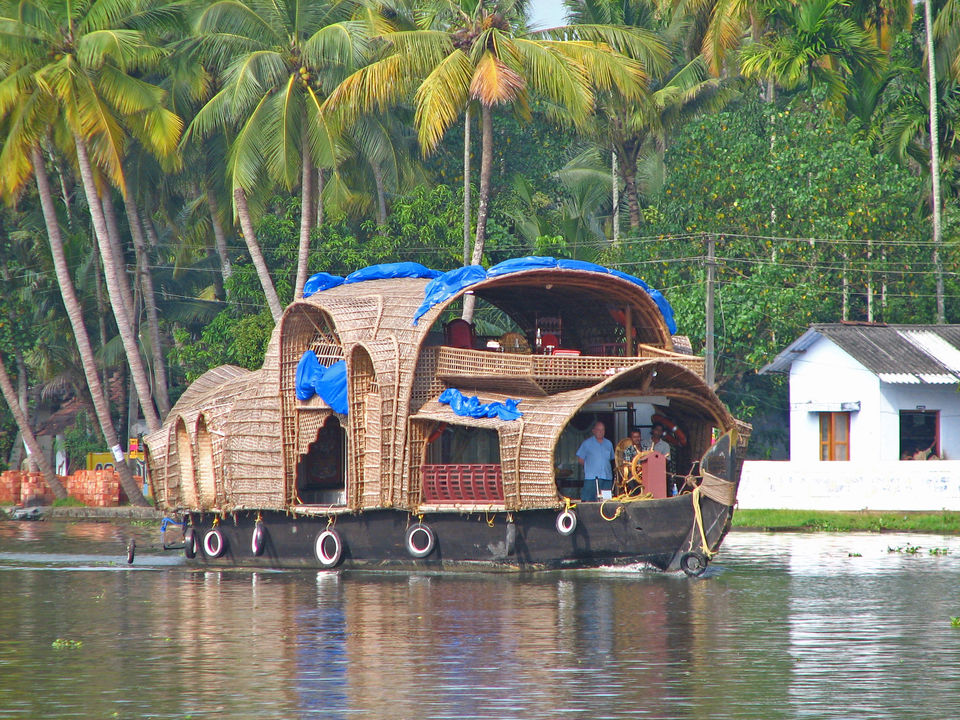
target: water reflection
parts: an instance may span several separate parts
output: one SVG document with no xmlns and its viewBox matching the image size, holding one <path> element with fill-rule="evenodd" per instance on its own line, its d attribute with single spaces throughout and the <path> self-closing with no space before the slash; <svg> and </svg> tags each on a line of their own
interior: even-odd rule
<svg viewBox="0 0 960 720">
<path fill-rule="evenodd" d="M 123 536 L 102 528 L 31 529 L 0 527 L 0 718 L 71 717 L 211 717 L 227 713 L 240 718 L 632 718 L 643 716 L 669 718 L 943 718 L 957 716 L 960 679 L 960 631 L 950 628 L 949 616 L 959 615 L 960 543 L 956 538 L 857 536 L 733 534 L 705 579 L 695 580 L 650 571 L 549 573 L 533 575 L 203 571 L 161 564 L 159 553 L 140 556 L 132 571 L 122 562 L 64 564 L 64 547 L 85 558 L 91 548 L 113 548 Z M 57 638 L 83 643 L 74 649 L 54 649 Z M 923 552 L 888 552 L 896 546 L 923 546 Z"/>
</svg>

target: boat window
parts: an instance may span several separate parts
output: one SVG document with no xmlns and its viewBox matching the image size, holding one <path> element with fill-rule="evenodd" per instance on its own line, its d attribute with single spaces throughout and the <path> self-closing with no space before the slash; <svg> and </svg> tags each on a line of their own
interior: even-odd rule
<svg viewBox="0 0 960 720">
<path fill-rule="evenodd" d="M 458 426 L 448 426 L 436 440 L 429 444 L 426 460 L 428 464 L 500 464 L 500 455 L 499 436 L 495 430 L 483 428 Z"/>
</svg>

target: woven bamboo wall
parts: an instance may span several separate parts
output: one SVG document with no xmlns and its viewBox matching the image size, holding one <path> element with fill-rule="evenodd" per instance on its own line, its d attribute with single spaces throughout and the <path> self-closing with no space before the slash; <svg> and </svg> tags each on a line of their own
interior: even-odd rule
<svg viewBox="0 0 960 720">
<path fill-rule="evenodd" d="M 378 505 L 380 489 L 379 406 L 379 389 L 372 359 L 365 347 L 357 343 L 350 351 L 348 366 L 348 398 L 350 405 L 348 420 L 348 505 L 353 508 Z"/>
</svg>

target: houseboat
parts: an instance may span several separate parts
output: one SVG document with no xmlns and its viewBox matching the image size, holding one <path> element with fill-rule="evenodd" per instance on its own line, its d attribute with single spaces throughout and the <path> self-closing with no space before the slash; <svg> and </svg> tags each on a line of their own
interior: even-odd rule
<svg viewBox="0 0 960 720">
<path fill-rule="evenodd" d="M 703 359 L 685 351 L 666 298 L 638 278 L 587 262 L 536 257 L 510 260 L 493 267 L 469 266 L 442 274 L 412 262 L 373 266 L 343 278 L 321 273 L 310 278 L 303 297 L 287 306 L 272 335 L 261 370 L 251 371 L 228 365 L 211 370 L 190 385 L 158 431 L 145 438 L 148 476 L 155 499 L 168 514 L 164 544 L 200 564 L 333 568 L 558 568 L 647 563 L 661 569 L 701 574 L 729 528 L 749 426 L 737 422 L 703 379 Z M 598 421 L 616 447 L 616 482 L 612 498 L 581 502 L 582 469 L 575 453 Z M 621 454 L 629 429 L 654 425 L 665 424 L 671 452 L 639 452 L 627 463 Z M 460 319 L 466 298 L 475 308 L 476 324 Z"/>
</svg>

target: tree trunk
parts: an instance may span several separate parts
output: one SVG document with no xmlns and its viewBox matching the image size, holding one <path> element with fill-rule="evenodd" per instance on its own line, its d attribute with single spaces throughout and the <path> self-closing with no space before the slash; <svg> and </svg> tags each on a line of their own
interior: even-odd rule
<svg viewBox="0 0 960 720">
<path fill-rule="evenodd" d="M 619 207 L 620 201 L 619 195 L 618 158 L 616 149 L 613 149 L 611 154 L 612 210 L 612 241 L 614 246 L 618 246 L 620 239 Z"/>
<path fill-rule="evenodd" d="M 150 268 L 150 259 L 140 214 L 135 201 L 132 189 L 125 175 L 123 197 L 129 226 L 137 260 L 137 271 L 146 314 L 147 328 L 151 346 L 150 350 L 153 364 L 154 390 L 154 397 L 161 417 L 165 417 L 171 409 L 168 390 L 168 381 L 161 339 L 155 293 Z"/>
<path fill-rule="evenodd" d="M 47 484 L 57 499 L 63 499 L 67 497 L 67 493 L 64 487 L 57 478 L 49 461 L 43 453 L 33 433 L 26 416 L 20 407 L 16 393 L 10 380 L 5 366 L 0 356 L 0 388 L 20 431 L 29 452 L 29 459 L 39 467 Z"/>
<path fill-rule="evenodd" d="M 90 162 L 85 143 L 79 136 L 74 136 L 80 173 L 103 263 L 108 294 L 128 363 L 136 387 L 144 417 L 150 432 L 156 432 L 161 426 L 159 416 L 153 405 L 150 384 L 133 330 L 133 324 L 122 296 L 122 286 L 117 272 L 118 264 L 109 240 L 107 224 L 98 195 Z"/>
<path fill-rule="evenodd" d="M 374 178 L 377 198 L 378 223 L 378 227 L 385 227 L 387 220 L 387 213 L 386 196 L 382 171 L 376 162 L 371 162 L 371 167 Z"/>
<path fill-rule="evenodd" d="M 28 387 L 26 366 L 21 351 L 15 350 L 15 358 L 17 370 L 17 397 L 20 408 L 29 425 Z M 32 473 L 38 471 L 38 467 L 34 458 L 29 457 L 29 469 Z"/>
<path fill-rule="evenodd" d="M 109 242 L 120 296 L 124 304 L 131 327 L 133 327 L 137 311 L 136 305 L 133 300 L 133 292 L 127 275 L 125 254 L 122 246 L 119 225 L 116 211 L 113 201 L 112 188 L 105 183 L 101 194 L 100 190 L 96 193 L 100 196 L 103 215 L 106 223 L 107 237 Z M 106 262 L 106 257 L 101 258 Z"/>
<path fill-rule="evenodd" d="M 470 260 L 471 216 L 471 208 L 470 187 L 471 179 L 470 156 L 471 145 L 470 140 L 471 129 L 469 104 L 465 112 L 464 129 L 464 149 L 463 153 L 464 173 L 463 228 L 463 262 L 464 266 L 468 265 Z"/>
<path fill-rule="evenodd" d="M 316 174 L 316 214 L 315 223 L 317 228 L 322 227 L 324 220 L 324 216 L 323 193 L 325 185 L 325 179 L 323 169 L 317 167 Z"/>
<path fill-rule="evenodd" d="M 221 221 L 214 195 L 209 183 L 205 184 L 205 192 L 206 200 L 211 219 L 211 223 L 215 240 L 216 249 L 220 259 L 221 272 L 224 283 L 232 276 L 232 267 L 229 254 L 224 226 Z"/>
<path fill-rule="evenodd" d="M 242 188 L 237 188 L 234 192 L 235 205 L 243 236 L 263 289 L 267 303 L 274 321 L 278 322 L 282 315 L 283 309 L 271 278 L 255 233 L 245 193 Z"/>
<path fill-rule="evenodd" d="M 637 187 L 635 174 L 628 169 L 623 172 L 624 185 L 628 200 L 628 208 L 629 212 L 631 229 L 635 233 L 640 230 L 641 222 L 641 218 L 639 198 Z"/>
<path fill-rule="evenodd" d="M 490 189 L 490 184 L 492 172 L 493 148 L 493 132 L 491 107 L 481 104 L 481 163 L 476 235 L 472 253 L 471 264 L 477 265 L 481 263 L 485 246 L 486 225 L 489 211 Z M 475 296 L 471 294 L 464 295 L 463 318 L 472 323 L 475 304 Z"/>
<path fill-rule="evenodd" d="M 294 293 L 294 299 L 300 299 L 303 295 L 303 289 L 308 277 L 310 244 L 310 234 L 314 224 L 313 211 L 314 190 L 313 186 L 314 172 L 307 148 L 306 125 L 304 125 L 302 136 L 302 151 L 304 155 L 302 164 L 301 183 L 301 218 L 297 269 Z"/>
<path fill-rule="evenodd" d="M 926 32 L 926 50 L 928 66 L 930 162 L 931 185 L 933 257 L 936 291 L 936 324 L 945 324 L 945 309 L 943 267 L 941 257 L 942 240 L 939 150 L 939 140 L 935 56 L 931 0 L 925 0 L 924 9 Z"/>
<path fill-rule="evenodd" d="M 119 476 L 120 482 L 132 504 L 147 506 L 147 502 L 137 487 L 128 466 L 123 461 L 123 452 L 109 413 L 109 406 L 103 386 L 98 375 L 94 356 L 82 315 L 82 310 L 70 276 L 63 245 L 62 237 L 57 219 L 51 190 L 42 155 L 38 146 L 34 146 L 30 153 L 49 242 L 58 282 L 66 311 L 73 330 L 88 387 L 103 437 L 118 460 L 115 466 Z"/>
</svg>

